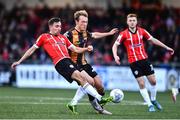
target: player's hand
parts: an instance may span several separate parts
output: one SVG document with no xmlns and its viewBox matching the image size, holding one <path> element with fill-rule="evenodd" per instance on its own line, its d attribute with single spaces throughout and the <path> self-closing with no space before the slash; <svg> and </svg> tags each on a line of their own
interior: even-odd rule
<svg viewBox="0 0 180 120">
<path fill-rule="evenodd" d="M 90 51 L 88 52 L 93 51 L 93 46 L 92 45 L 88 45 L 87 50 Z"/>
<path fill-rule="evenodd" d="M 170 51 L 171 56 L 172 55 L 174 54 L 174 50 L 172 48 L 168 47 L 166 48 L 169 53 Z"/>
<path fill-rule="evenodd" d="M 113 28 L 110 32 L 111 36 L 112 35 L 118 32 L 118 28 Z"/>
<path fill-rule="evenodd" d="M 12 69 L 15 69 L 16 66 L 20 64 L 19 62 L 14 62 L 11 66 Z"/>
<path fill-rule="evenodd" d="M 119 65 L 120 65 L 120 60 L 119 56 L 115 56 L 114 58 L 116 63 Z"/>
</svg>

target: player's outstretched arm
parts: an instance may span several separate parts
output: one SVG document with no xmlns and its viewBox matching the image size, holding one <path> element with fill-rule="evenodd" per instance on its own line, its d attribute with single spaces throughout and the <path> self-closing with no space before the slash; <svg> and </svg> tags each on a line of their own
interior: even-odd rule
<svg viewBox="0 0 180 120">
<path fill-rule="evenodd" d="M 163 43 L 155 38 L 152 37 L 150 40 L 153 44 L 157 45 L 164 48 L 168 51 L 169 51 L 172 56 L 174 54 L 174 50 L 171 48 L 167 46 Z"/>
<path fill-rule="evenodd" d="M 34 53 L 37 48 L 33 46 L 32 47 L 28 49 L 22 57 L 17 61 L 12 64 L 11 67 L 13 69 L 22 62 Z"/>
<path fill-rule="evenodd" d="M 90 51 L 88 52 L 93 51 L 93 46 L 91 45 L 87 46 L 89 47 L 83 48 L 74 46 L 69 49 L 72 51 L 78 53 L 83 53 L 87 51 Z"/>
<path fill-rule="evenodd" d="M 115 60 L 115 61 L 119 66 L 120 64 L 120 59 L 118 55 L 117 54 L 118 44 L 115 43 L 117 42 L 115 42 L 112 48 L 113 56 Z"/>
<path fill-rule="evenodd" d="M 117 28 L 113 28 L 111 31 L 102 33 L 100 32 L 94 32 L 92 33 L 92 37 L 96 39 L 104 37 L 111 35 L 112 35 L 118 32 L 118 29 Z"/>
</svg>

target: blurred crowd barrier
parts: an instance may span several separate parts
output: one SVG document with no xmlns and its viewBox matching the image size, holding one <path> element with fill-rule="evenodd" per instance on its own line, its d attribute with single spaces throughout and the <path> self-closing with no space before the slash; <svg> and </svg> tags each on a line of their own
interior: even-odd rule
<svg viewBox="0 0 180 120">
<path fill-rule="evenodd" d="M 61 76 L 56 72 L 54 67 L 52 66 L 54 65 L 19 65 L 16 70 L 16 74 L 15 80 L 16 78 L 15 86 L 20 88 L 24 87 L 37 88 L 56 88 L 73 89 L 78 88 L 78 86 L 76 82 L 74 82 L 70 84 Z M 93 66 L 94 70 L 96 70 L 99 75 L 101 78 L 105 89 L 108 90 L 118 88 L 128 91 L 138 91 L 139 87 L 129 67 L 127 66 L 119 66 L 121 67 L 115 66 Z M 165 68 L 155 67 L 155 73 L 157 80 L 157 90 L 160 91 L 165 91 L 172 88 L 173 87 L 178 87 L 180 82 L 180 69 L 169 69 Z M 145 83 L 147 88 L 149 89 L 150 85 L 147 79 L 146 78 Z"/>
</svg>

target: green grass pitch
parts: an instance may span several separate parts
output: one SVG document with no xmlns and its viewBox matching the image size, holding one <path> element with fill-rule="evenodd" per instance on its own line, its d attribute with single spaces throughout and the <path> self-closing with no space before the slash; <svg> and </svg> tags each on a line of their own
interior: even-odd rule
<svg viewBox="0 0 180 120">
<path fill-rule="evenodd" d="M 120 103 L 116 104 L 112 103 L 106 104 L 105 108 L 113 113 L 113 115 L 107 115 L 97 114 L 94 110 L 90 105 L 88 101 L 87 97 L 83 98 L 78 105 L 78 109 L 79 115 L 74 115 L 66 108 L 66 104 L 71 100 L 75 93 L 75 90 L 57 89 L 42 89 L 22 88 L 0 87 L 0 119 L 127 119 L 125 118 L 132 119 L 180 119 L 180 94 L 177 98 L 177 102 L 174 104 L 171 99 L 171 95 L 170 91 L 166 92 L 158 92 L 157 98 L 163 107 L 163 111 L 158 111 L 153 113 L 149 113 L 146 105 L 143 105 L 143 101 L 141 96 L 139 92 L 130 92 L 124 91 L 125 96 L 124 100 Z M 106 91 L 106 96 L 109 95 L 109 91 Z"/>
</svg>

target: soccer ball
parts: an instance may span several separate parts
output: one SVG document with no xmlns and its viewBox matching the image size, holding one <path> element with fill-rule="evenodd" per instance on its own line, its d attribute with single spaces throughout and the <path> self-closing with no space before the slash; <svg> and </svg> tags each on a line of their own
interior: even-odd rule
<svg viewBox="0 0 180 120">
<path fill-rule="evenodd" d="M 123 100 L 124 96 L 124 94 L 122 90 L 118 89 L 114 89 L 110 92 L 110 96 L 114 97 L 113 98 L 113 101 L 111 102 L 117 103 L 121 102 Z"/>
</svg>

